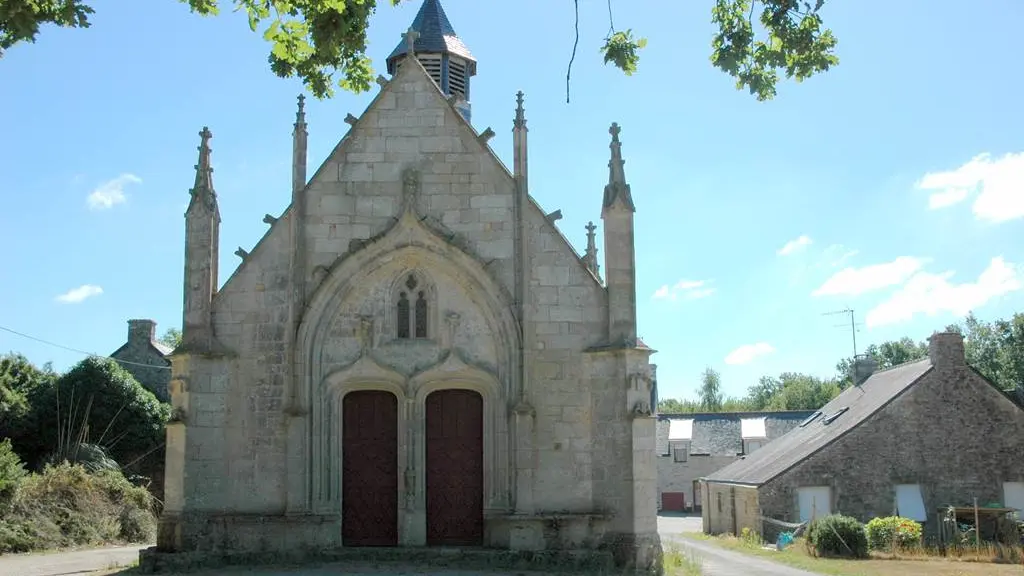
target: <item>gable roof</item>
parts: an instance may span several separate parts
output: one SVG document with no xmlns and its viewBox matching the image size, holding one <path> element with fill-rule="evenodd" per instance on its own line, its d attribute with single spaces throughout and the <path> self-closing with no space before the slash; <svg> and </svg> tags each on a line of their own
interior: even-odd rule
<svg viewBox="0 0 1024 576">
<path fill-rule="evenodd" d="M 744 419 L 764 418 L 766 437 L 770 440 L 781 437 L 810 415 L 814 411 L 781 411 L 779 412 L 747 412 L 707 413 L 658 415 L 659 420 L 669 422 L 690 421 L 689 426 L 678 426 L 677 430 L 689 429 L 690 437 L 682 440 L 690 441 L 690 455 L 735 456 L 743 453 L 742 423 Z M 671 423 L 668 431 L 659 432 L 659 442 L 671 442 Z"/>
<path fill-rule="evenodd" d="M 932 368 L 931 360 L 926 358 L 875 373 L 862 384 L 848 388 L 814 414 L 820 414 L 805 425 L 799 426 L 780 438 L 769 443 L 752 454 L 744 457 L 705 478 L 709 482 L 719 482 L 759 486 L 782 474 L 800 462 L 819 451 L 862 423 L 908 389 Z"/>
<path fill-rule="evenodd" d="M 155 351 L 170 363 L 170 361 L 167 357 L 173 352 L 173 348 L 159 341 L 151 339 L 148 343 L 150 348 Z M 111 353 L 109 357 L 118 360 L 122 352 L 129 348 L 131 342 L 127 342 Z"/>
</svg>

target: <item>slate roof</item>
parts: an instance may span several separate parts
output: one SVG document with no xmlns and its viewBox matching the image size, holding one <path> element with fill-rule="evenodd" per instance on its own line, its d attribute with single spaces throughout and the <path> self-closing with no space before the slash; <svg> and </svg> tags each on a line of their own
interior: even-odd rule
<svg viewBox="0 0 1024 576">
<path fill-rule="evenodd" d="M 752 454 L 741 458 L 707 477 L 707 481 L 759 486 L 775 478 L 823 448 L 863 422 L 910 387 L 932 368 L 931 360 L 927 358 L 875 373 L 862 384 L 848 388 L 818 411 L 821 415 L 803 427 L 797 427 L 785 435 L 767 444 Z M 824 421 L 845 407 L 846 411 L 829 423 Z"/>
<path fill-rule="evenodd" d="M 424 53 L 447 53 L 456 55 L 469 61 L 470 75 L 475 72 L 475 60 L 468 48 L 458 37 L 446 14 L 439 0 L 425 0 L 410 27 L 419 34 L 414 43 L 414 51 Z M 394 74 L 394 61 L 400 56 L 407 54 L 407 44 L 404 37 L 387 58 L 388 73 Z"/>
<path fill-rule="evenodd" d="M 151 345 L 159 352 L 163 355 L 166 356 L 170 355 L 174 349 L 160 341 L 152 340 Z"/>
<path fill-rule="evenodd" d="M 770 441 L 782 436 L 809 416 L 814 411 L 782 411 L 780 412 L 752 412 L 673 414 L 659 414 L 660 420 L 693 419 L 689 451 L 690 455 L 735 456 L 743 453 L 743 444 L 741 425 L 743 419 L 765 417 L 766 434 Z"/>
</svg>

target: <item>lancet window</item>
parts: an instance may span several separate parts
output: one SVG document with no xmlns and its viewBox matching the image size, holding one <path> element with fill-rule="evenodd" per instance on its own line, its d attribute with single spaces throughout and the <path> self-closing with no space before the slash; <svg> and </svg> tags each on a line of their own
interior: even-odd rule
<svg viewBox="0 0 1024 576">
<path fill-rule="evenodd" d="M 426 286 L 413 274 L 409 274 L 399 289 L 395 305 L 396 309 L 396 337 L 400 339 L 419 338 L 428 338 L 429 305 L 428 299 L 429 293 Z"/>
</svg>

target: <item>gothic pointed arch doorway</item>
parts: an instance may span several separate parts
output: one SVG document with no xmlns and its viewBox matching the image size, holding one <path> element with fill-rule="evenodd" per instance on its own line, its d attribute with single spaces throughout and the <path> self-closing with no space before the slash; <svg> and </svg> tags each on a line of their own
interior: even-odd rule
<svg viewBox="0 0 1024 576">
<path fill-rule="evenodd" d="M 425 399 L 426 433 L 425 475 L 426 487 L 426 545 L 447 545 L 474 546 L 482 544 L 484 535 L 483 508 L 484 503 L 483 398 L 477 391 L 465 389 L 442 389 L 429 394 Z"/>
<path fill-rule="evenodd" d="M 359 390 L 345 394 L 342 403 L 342 542 L 344 546 L 396 546 L 398 542 L 398 405 L 396 395 L 384 390 Z"/>
</svg>

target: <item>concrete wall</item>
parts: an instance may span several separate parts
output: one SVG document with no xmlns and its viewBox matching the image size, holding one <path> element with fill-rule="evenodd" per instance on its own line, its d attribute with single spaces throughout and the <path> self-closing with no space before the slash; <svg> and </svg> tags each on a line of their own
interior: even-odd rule
<svg viewBox="0 0 1024 576">
<path fill-rule="evenodd" d="M 926 532 L 935 533 L 934 513 L 940 508 L 950 505 L 970 506 L 976 496 L 979 503 L 1001 502 L 1003 481 L 1024 481 L 1024 412 L 963 364 L 962 346 L 957 354 L 955 342 L 951 349 L 933 350 L 933 369 L 915 385 L 849 433 L 761 488 L 760 501 L 765 515 L 788 522 L 799 522 L 797 489 L 802 486 L 828 486 L 832 488 L 833 510 L 866 521 L 874 517 L 893 514 L 896 484 L 919 484 L 929 519 L 925 524 Z"/>
</svg>

